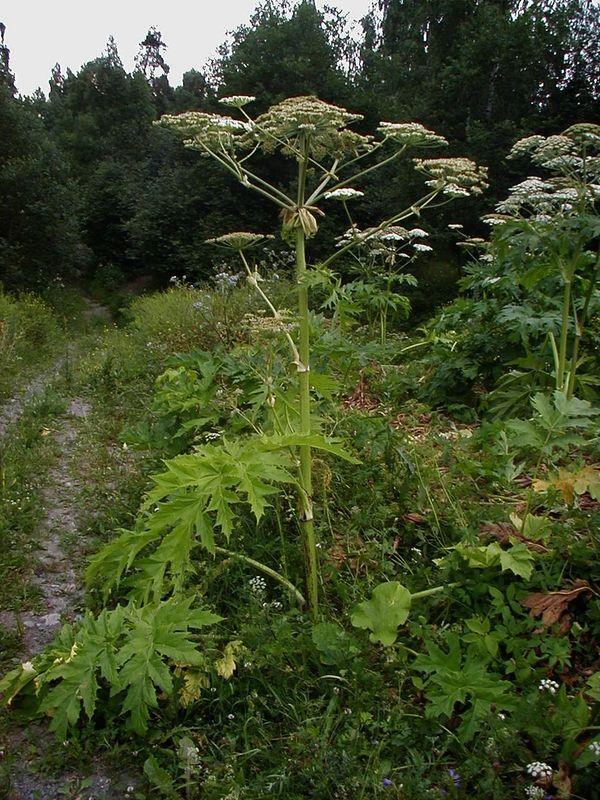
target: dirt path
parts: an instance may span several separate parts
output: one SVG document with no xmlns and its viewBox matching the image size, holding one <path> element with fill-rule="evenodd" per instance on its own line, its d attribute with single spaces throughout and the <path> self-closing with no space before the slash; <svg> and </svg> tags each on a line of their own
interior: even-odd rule
<svg viewBox="0 0 600 800">
<path fill-rule="evenodd" d="M 20 622 L 23 630 L 24 656 L 29 657 L 39 652 L 51 641 L 65 619 L 73 619 L 81 610 L 83 595 L 72 561 L 65 549 L 65 542 L 77 536 L 78 522 L 73 500 L 79 489 L 79 482 L 72 477 L 69 455 L 77 435 L 75 420 L 83 418 L 89 413 L 89 404 L 78 398 L 70 402 L 66 417 L 55 435 L 60 454 L 57 464 L 51 470 L 43 494 L 45 513 L 40 532 L 40 548 L 37 567 L 32 582 L 40 591 L 43 608 L 42 613 L 22 612 Z"/>
<path fill-rule="evenodd" d="M 72 456 L 78 433 L 78 426 L 91 410 L 89 404 L 80 397 L 70 400 L 67 411 L 54 435 L 59 451 L 57 462 L 50 471 L 43 493 L 45 513 L 40 530 L 40 548 L 33 581 L 40 591 L 42 607 L 39 612 L 29 611 L 19 614 L 23 633 L 23 658 L 29 659 L 39 652 L 50 642 L 65 621 L 75 619 L 82 610 L 83 592 L 79 573 L 69 553 L 69 543 L 73 544 L 80 535 L 76 499 L 81 486 L 80 479 L 74 477 Z M 54 738 L 43 725 L 34 725 L 23 731 L 14 731 L 6 744 L 7 756 L 16 755 L 16 763 L 11 772 L 11 783 L 6 800 L 61 800 L 66 797 L 79 798 L 87 800 L 115 800 L 126 797 L 133 792 L 134 780 L 129 773 L 116 774 L 106 766 L 94 763 L 93 768 L 84 771 L 67 769 L 51 775 L 42 774 L 41 769 L 45 754 L 56 746 Z"/>
<path fill-rule="evenodd" d="M 0 409 L 0 438 L 4 437 L 9 427 L 18 421 L 26 404 L 42 394 L 47 385 L 56 379 L 64 365 L 66 356 L 60 356 L 52 365 L 51 367 L 34 378 L 14 397 L 5 403 Z"/>
<path fill-rule="evenodd" d="M 84 398 L 72 398 L 54 433 L 58 454 L 55 464 L 49 471 L 42 494 L 44 515 L 38 531 L 39 545 L 32 580 L 39 591 L 40 603 L 36 611 L 0 612 L 0 624 L 10 630 L 16 628 L 22 632 L 22 658 L 27 661 L 41 651 L 52 639 L 65 621 L 76 619 L 83 609 L 84 592 L 81 577 L 81 566 L 72 556 L 84 547 L 76 545 L 81 539 L 77 499 L 86 475 L 77 474 L 73 457 L 80 427 L 91 410 L 89 404 Z M 127 772 L 119 773 L 96 760 L 87 769 L 43 767 L 50 753 L 56 754 L 57 746 L 54 735 L 49 734 L 44 724 L 34 724 L 18 730 L 14 725 L 0 748 L 0 757 L 11 763 L 9 787 L 0 785 L 0 797 L 9 800 L 63 800 L 69 798 L 84 800 L 115 800 L 131 796 L 137 783 Z M 4 436 L 11 425 L 17 422 L 26 404 L 42 393 L 56 377 L 64 362 L 64 357 L 28 384 L 21 394 L 0 411 L 0 438 Z"/>
</svg>

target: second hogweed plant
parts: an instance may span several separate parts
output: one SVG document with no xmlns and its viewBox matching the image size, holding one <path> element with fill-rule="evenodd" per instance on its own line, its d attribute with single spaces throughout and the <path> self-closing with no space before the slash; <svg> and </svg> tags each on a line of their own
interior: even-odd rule
<svg viewBox="0 0 600 800">
<path fill-rule="evenodd" d="M 227 233 L 213 241 L 237 250 L 243 263 L 248 282 L 257 290 L 287 339 L 297 376 L 299 419 L 298 430 L 291 432 L 283 446 L 297 448 L 298 460 L 297 476 L 299 516 L 305 560 L 305 575 L 308 609 L 314 619 L 318 614 L 318 561 L 312 494 L 312 449 L 315 441 L 311 427 L 311 409 L 309 287 L 319 281 L 336 259 L 391 230 L 397 232 L 403 221 L 420 215 L 425 209 L 448 202 L 455 198 L 481 193 L 486 186 L 486 170 L 465 158 L 423 158 L 427 150 L 447 146 L 447 139 L 416 122 L 381 122 L 374 136 L 360 134 L 350 127 L 363 117 L 312 96 L 291 97 L 272 106 L 264 113 L 254 118 L 245 110 L 256 98 L 248 96 L 223 97 L 222 104 L 235 109 L 236 117 L 193 111 L 174 116 L 165 116 L 158 122 L 183 138 L 185 146 L 213 159 L 245 187 L 270 200 L 280 211 L 283 236 L 295 250 L 297 317 L 286 323 L 261 286 L 262 277 L 247 259 L 244 251 L 264 237 L 244 232 Z M 425 176 L 427 191 L 407 208 L 394 211 L 377 225 L 361 230 L 352 222 L 347 203 L 361 198 L 360 182 L 368 174 L 394 162 L 412 151 L 421 155 L 413 159 L 415 168 Z M 307 261 L 307 241 L 318 235 L 319 219 L 326 215 L 321 203 L 336 199 L 343 204 L 351 224 L 344 242 L 320 264 L 312 265 Z M 297 166 L 294 189 L 273 185 L 254 170 L 253 156 L 265 154 L 293 159 Z"/>
</svg>

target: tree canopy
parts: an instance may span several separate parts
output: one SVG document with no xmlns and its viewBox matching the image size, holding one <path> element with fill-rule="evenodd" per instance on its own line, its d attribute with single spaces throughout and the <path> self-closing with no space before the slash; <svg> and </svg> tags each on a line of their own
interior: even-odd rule
<svg viewBox="0 0 600 800">
<path fill-rule="evenodd" d="M 0 111 L 4 133 L 0 149 L 3 213 L 9 221 L 2 231 L 2 282 L 19 285 L 35 274 L 43 281 L 87 265 L 91 273 L 108 266 L 125 276 L 148 272 L 161 280 L 179 272 L 200 277 L 209 275 L 211 254 L 201 243 L 236 222 L 235 227 L 272 230 L 276 222 L 267 207 L 249 210 L 243 190 L 208 164 L 196 161 L 152 123 L 163 114 L 191 110 L 215 110 L 219 96 L 237 94 L 254 94 L 258 112 L 287 96 L 314 94 L 363 114 L 365 132 L 381 119 L 424 122 L 447 137 L 452 149 L 488 165 L 496 198 L 519 176 L 504 157 L 517 137 L 536 131 L 554 133 L 577 121 L 597 121 L 600 90 L 600 7 L 588 0 L 379 0 L 356 30 L 334 6 L 320 12 L 311 0 L 266 0 L 257 6 L 248 23 L 239 26 L 219 48 L 214 59 L 187 72 L 178 87 L 169 83 L 168 44 L 154 27 L 143 36 L 133 72 L 125 70 L 112 38 L 103 54 L 73 72 L 54 67 L 47 97 L 17 98 L 4 39 L 0 51 Z M 413 191 L 409 176 L 389 169 L 372 181 L 364 221 Z M 494 195 L 465 207 L 465 224 L 476 229 L 479 214 L 493 207 Z M 441 212 L 431 220 L 442 238 L 448 219 Z"/>
</svg>

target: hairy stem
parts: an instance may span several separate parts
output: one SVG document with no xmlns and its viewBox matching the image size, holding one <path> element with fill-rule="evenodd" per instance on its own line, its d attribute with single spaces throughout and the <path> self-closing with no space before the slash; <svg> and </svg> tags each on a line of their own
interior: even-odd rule
<svg viewBox="0 0 600 800">
<path fill-rule="evenodd" d="M 414 593 L 411 593 L 411 600 L 419 599 L 434 595 L 443 591 L 450 588 L 454 588 L 462 584 L 455 582 L 441 586 L 433 587 L 429 589 Z"/>
<path fill-rule="evenodd" d="M 299 352 L 300 358 L 298 366 L 300 421 L 300 432 L 308 437 L 311 431 L 310 386 L 310 340 L 308 290 L 304 280 L 306 269 L 305 234 L 302 228 L 298 228 L 296 234 L 296 274 L 298 286 L 299 330 Z M 318 618 L 318 564 L 313 515 L 312 486 L 312 453 L 309 445 L 301 445 L 299 449 L 300 465 L 299 481 L 300 485 L 300 516 L 305 562 L 306 581 L 309 612 L 314 620 Z M 308 147 L 305 140 L 302 147 L 306 155 L 299 165 L 298 196 L 297 201 L 298 209 L 305 205 L 305 194 Z"/>
<path fill-rule="evenodd" d="M 306 604 L 306 600 L 302 594 L 292 583 L 279 573 L 266 565 L 256 560 L 242 554 L 217 546 L 215 546 L 215 552 L 246 563 L 267 575 L 288 589 L 294 596 L 298 602 L 301 608 Z"/>
</svg>

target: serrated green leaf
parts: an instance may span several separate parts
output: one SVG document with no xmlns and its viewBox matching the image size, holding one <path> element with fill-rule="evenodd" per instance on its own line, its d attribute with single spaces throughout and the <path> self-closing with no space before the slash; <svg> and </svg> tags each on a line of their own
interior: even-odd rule
<svg viewBox="0 0 600 800">
<path fill-rule="evenodd" d="M 502 571 L 510 571 L 526 580 L 530 578 L 533 571 L 534 556 L 524 543 L 518 542 L 506 550 L 501 550 L 499 557 Z"/>
<path fill-rule="evenodd" d="M 340 441 L 328 438 L 319 434 L 304 434 L 296 433 L 283 436 L 275 437 L 270 437 L 268 440 L 269 445 L 275 447 L 284 447 L 307 446 L 329 452 L 351 463 L 357 464 L 361 462 L 344 449 Z"/>
</svg>

